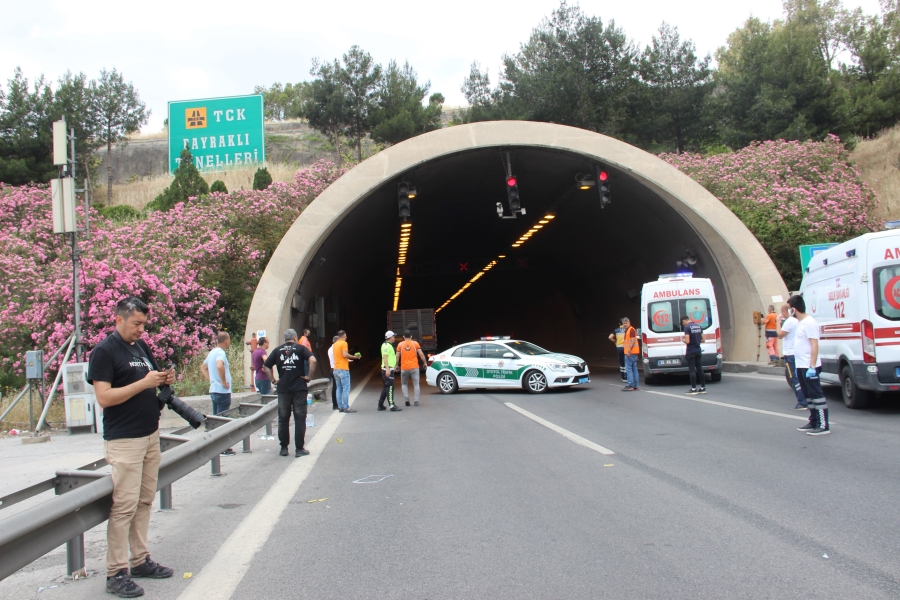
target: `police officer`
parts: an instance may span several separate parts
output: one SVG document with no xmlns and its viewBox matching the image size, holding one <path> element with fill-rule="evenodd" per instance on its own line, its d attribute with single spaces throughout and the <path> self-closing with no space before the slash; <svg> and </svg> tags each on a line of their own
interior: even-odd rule
<svg viewBox="0 0 900 600">
<path fill-rule="evenodd" d="M 385 340 L 381 348 L 381 371 L 383 382 L 383 388 L 378 403 L 378 410 L 381 411 L 387 410 L 384 404 L 386 398 L 390 407 L 390 411 L 395 412 L 403 410 L 394 404 L 394 370 L 396 366 L 396 356 L 393 344 L 395 337 L 395 333 L 389 330 L 385 334 Z"/>
</svg>

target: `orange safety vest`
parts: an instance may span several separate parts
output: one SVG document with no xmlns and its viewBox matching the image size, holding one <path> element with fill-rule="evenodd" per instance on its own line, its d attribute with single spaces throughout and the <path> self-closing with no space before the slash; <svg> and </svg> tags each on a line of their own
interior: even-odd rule
<svg viewBox="0 0 900 600">
<path fill-rule="evenodd" d="M 637 338 L 636 331 L 634 327 L 629 326 L 625 334 L 624 345 L 624 354 L 640 354 L 640 347 Z"/>
</svg>

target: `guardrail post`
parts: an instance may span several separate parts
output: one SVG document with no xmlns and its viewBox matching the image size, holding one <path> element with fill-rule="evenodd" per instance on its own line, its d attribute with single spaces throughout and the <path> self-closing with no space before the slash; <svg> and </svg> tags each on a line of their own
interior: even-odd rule
<svg viewBox="0 0 900 600">
<path fill-rule="evenodd" d="M 221 472 L 220 456 L 218 454 L 210 461 L 211 469 L 211 476 L 220 476 L 224 475 Z"/>
<path fill-rule="evenodd" d="M 86 577 L 85 566 L 84 539 L 84 534 L 82 533 L 67 541 L 66 546 L 67 573 L 69 577 L 76 578 Z"/>
<path fill-rule="evenodd" d="M 272 436 L 273 434 L 272 429 L 272 425 L 273 421 L 269 421 L 271 422 L 266 423 L 265 432 L 266 432 L 266 436 Z"/>
<path fill-rule="evenodd" d="M 251 453 L 250 444 L 250 436 L 246 437 L 242 440 L 242 452 L 245 453 Z"/>
<path fill-rule="evenodd" d="M 172 510 L 172 491 L 171 484 L 165 486 L 159 490 L 160 498 L 160 510 Z"/>
</svg>

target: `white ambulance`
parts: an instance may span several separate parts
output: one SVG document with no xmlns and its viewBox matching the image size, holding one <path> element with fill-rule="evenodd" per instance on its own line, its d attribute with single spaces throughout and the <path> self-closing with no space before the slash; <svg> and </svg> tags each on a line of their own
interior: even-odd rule
<svg viewBox="0 0 900 600">
<path fill-rule="evenodd" d="M 845 404 L 851 408 L 863 408 L 871 402 L 875 392 L 900 390 L 900 230 L 888 230 L 863 235 L 816 254 L 805 272 L 800 291 L 804 298 L 807 312 L 815 318 L 820 327 L 819 355 L 822 361 L 822 381 L 841 385 Z"/>
<path fill-rule="evenodd" d="M 663 374 L 688 374 L 688 368 L 685 358 L 686 345 L 682 341 L 681 317 L 685 316 L 703 328 L 702 358 L 701 362 L 704 373 L 710 373 L 713 382 L 721 381 L 723 360 L 720 322 L 712 281 L 705 278 L 695 278 L 689 273 L 660 275 L 659 280 L 643 284 L 641 299 L 641 326 L 642 360 L 645 381 L 649 384 Z"/>
</svg>

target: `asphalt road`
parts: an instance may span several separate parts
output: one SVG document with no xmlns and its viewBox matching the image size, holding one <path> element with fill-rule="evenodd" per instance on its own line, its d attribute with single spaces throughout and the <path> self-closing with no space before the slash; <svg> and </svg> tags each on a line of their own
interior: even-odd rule
<svg viewBox="0 0 900 600">
<path fill-rule="evenodd" d="M 213 599 L 350 598 L 900 598 L 900 522 L 898 518 L 900 434 L 900 403 L 891 401 L 869 411 L 851 411 L 841 405 L 837 388 L 828 391 L 834 434 L 815 438 L 795 430 L 806 418 L 793 409 L 790 389 L 777 377 L 728 374 L 704 396 L 685 397 L 686 382 L 677 381 L 631 393 L 620 392 L 616 375 L 596 374 L 584 388 L 535 396 L 517 392 L 466 392 L 446 397 L 423 385 L 422 405 L 398 413 L 376 412 L 377 377 L 355 399 L 356 414 L 340 415 L 318 405 L 311 456 L 295 460 L 260 450 L 222 462 L 229 476 L 214 479 L 198 472 L 192 493 L 175 491 L 176 512 L 154 513 L 151 534 L 154 558 L 177 569 L 176 579 L 145 582 L 149 598 Z M 42 592 L 41 597 L 98 598 L 103 586 L 99 577 Z M 16 576 L 0 586 L 14 597 L 25 597 L 12 585 Z M 102 546 L 88 556 L 94 567 L 102 566 Z M 383 477 L 375 483 L 353 483 L 369 476 Z"/>
</svg>

